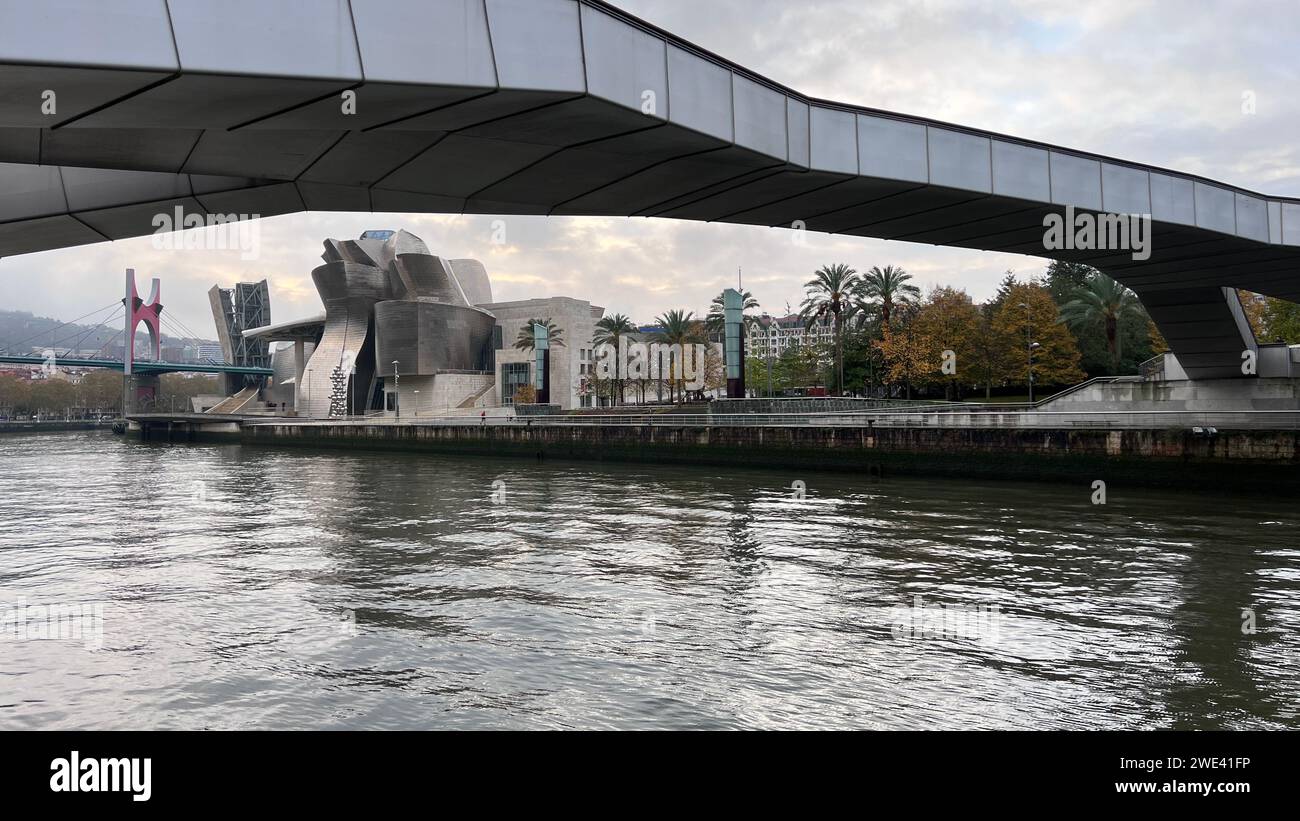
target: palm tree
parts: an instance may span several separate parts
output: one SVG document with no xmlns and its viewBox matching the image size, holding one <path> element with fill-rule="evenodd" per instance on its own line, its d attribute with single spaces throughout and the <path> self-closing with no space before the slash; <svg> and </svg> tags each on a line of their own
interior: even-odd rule
<svg viewBox="0 0 1300 821">
<path fill-rule="evenodd" d="M 889 325 L 895 309 L 899 305 L 912 303 L 920 297 L 920 289 L 916 286 L 908 283 L 913 278 L 904 269 L 890 265 L 884 267 L 874 266 L 860 278 L 856 295 L 861 307 L 864 311 L 878 311 L 883 327 Z"/>
<path fill-rule="evenodd" d="M 654 320 L 661 330 L 654 336 L 654 341 L 669 345 L 680 345 L 684 352 L 687 345 L 697 342 L 699 324 L 693 312 L 676 309 L 671 309 Z M 669 373 L 670 402 L 676 402 L 675 386 L 680 377 L 670 362 L 671 369 Z M 676 363 L 677 368 L 682 363 Z"/>
<path fill-rule="evenodd" d="M 628 316 L 618 313 L 603 317 L 595 323 L 595 329 L 592 341 L 593 346 L 609 345 L 617 352 L 620 339 L 637 331 L 637 327 Z M 622 380 L 618 378 L 616 368 L 615 375 L 611 380 L 611 406 L 619 402 L 615 397 L 615 388 L 620 399 L 623 394 L 623 387 Z"/>
<path fill-rule="evenodd" d="M 529 318 L 521 328 L 514 344 L 514 348 L 521 350 L 534 350 L 534 325 L 540 324 L 547 328 L 549 345 L 563 347 L 564 343 L 562 337 L 563 332 L 550 318 Z"/>
<path fill-rule="evenodd" d="M 1137 296 L 1124 285 L 1101 273 L 1097 273 L 1088 279 L 1086 283 L 1073 289 L 1070 295 L 1071 299 L 1061 307 L 1059 321 L 1067 324 L 1073 329 L 1083 326 L 1094 326 L 1099 323 L 1103 325 L 1114 372 L 1119 373 L 1121 357 L 1121 340 L 1119 330 L 1121 322 L 1132 316 L 1139 316 L 1143 310 Z"/>
<path fill-rule="evenodd" d="M 712 334 L 722 334 L 725 325 L 724 291 L 713 298 L 705 322 L 708 332 Z M 749 291 L 742 291 L 742 313 L 745 333 L 757 322 L 757 317 L 744 312 L 758 309 L 760 304 Z"/>
<path fill-rule="evenodd" d="M 855 312 L 856 296 L 860 286 L 857 271 L 843 264 L 820 267 L 805 285 L 806 292 L 799 315 L 809 331 L 818 322 L 833 316 L 835 328 L 835 364 L 840 394 L 844 394 L 843 375 L 843 329 L 845 321 Z"/>
</svg>

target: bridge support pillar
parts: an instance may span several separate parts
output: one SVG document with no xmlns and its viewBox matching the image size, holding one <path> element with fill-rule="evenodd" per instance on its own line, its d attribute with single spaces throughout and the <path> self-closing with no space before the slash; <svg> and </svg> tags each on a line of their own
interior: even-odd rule
<svg viewBox="0 0 1300 821">
<path fill-rule="evenodd" d="M 124 374 L 123 415 L 132 413 L 153 412 L 157 410 L 156 404 L 160 393 L 160 377 L 156 374 L 140 373 Z"/>
<path fill-rule="evenodd" d="M 294 365 L 295 371 L 294 394 L 294 409 L 295 415 L 300 415 L 303 409 L 302 398 L 302 388 L 306 362 L 305 351 L 305 342 L 301 339 L 296 339 L 294 343 Z"/>
<path fill-rule="evenodd" d="M 242 390 L 243 386 L 243 379 L 239 374 L 223 373 L 218 376 L 218 392 L 224 396 L 232 396 Z"/>
<path fill-rule="evenodd" d="M 1228 287 L 1206 286 L 1193 288 L 1135 289 L 1143 305 L 1161 332 L 1187 377 L 1192 380 L 1234 378 L 1254 375 L 1241 369 L 1246 351 L 1258 352 L 1258 345 L 1236 291 Z"/>
</svg>

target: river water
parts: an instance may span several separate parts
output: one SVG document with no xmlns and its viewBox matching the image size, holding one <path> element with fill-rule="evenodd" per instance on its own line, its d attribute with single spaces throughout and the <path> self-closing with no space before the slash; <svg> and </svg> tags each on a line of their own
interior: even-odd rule
<svg viewBox="0 0 1300 821">
<path fill-rule="evenodd" d="M 1094 504 L 1091 486 L 887 478 L 875 483 L 848 475 L 217 446 L 142 444 L 101 432 L 0 436 L 0 728 L 1300 728 L 1300 554 L 1295 501 L 1107 487 L 1106 505 Z"/>
</svg>

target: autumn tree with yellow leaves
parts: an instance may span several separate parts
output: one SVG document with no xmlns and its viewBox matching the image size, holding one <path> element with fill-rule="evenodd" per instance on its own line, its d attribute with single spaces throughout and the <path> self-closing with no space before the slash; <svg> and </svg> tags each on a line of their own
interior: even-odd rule
<svg viewBox="0 0 1300 821">
<path fill-rule="evenodd" d="M 1013 285 L 992 319 L 993 330 L 1015 354 L 1009 355 L 1011 365 L 1005 373 L 1011 383 L 1028 385 L 1030 343 L 1039 343 L 1033 352 L 1033 372 L 1035 385 L 1066 385 L 1081 381 L 1087 376 L 1080 367 L 1080 352 L 1073 336 L 1065 325 L 1060 322 L 1059 310 L 1049 291 L 1041 285 L 1032 282 Z"/>
<path fill-rule="evenodd" d="M 959 398 L 961 385 L 976 382 L 973 369 L 979 359 L 978 343 L 982 314 L 964 290 L 947 287 L 936 287 L 930 293 L 915 319 L 916 331 L 921 339 L 929 340 L 930 348 L 924 357 L 932 366 L 926 382 L 943 385 L 946 399 Z"/>
<path fill-rule="evenodd" d="M 896 308 L 893 326 L 882 325 L 882 338 L 874 342 L 874 346 L 880 350 L 884 360 L 887 381 L 904 384 L 907 398 L 911 399 L 913 388 L 927 382 L 938 370 L 940 365 L 939 352 L 934 339 L 922 330 L 917 320 L 919 311 L 911 306 Z"/>
</svg>

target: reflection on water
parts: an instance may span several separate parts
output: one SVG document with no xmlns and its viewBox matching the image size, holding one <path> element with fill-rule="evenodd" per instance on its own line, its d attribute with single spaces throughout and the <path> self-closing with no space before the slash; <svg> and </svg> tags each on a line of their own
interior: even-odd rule
<svg viewBox="0 0 1300 821">
<path fill-rule="evenodd" d="M 1297 726 L 1300 567 L 1295 506 L 1288 501 L 1109 488 L 1107 506 L 1091 505 L 1091 487 L 903 479 L 873 483 L 846 475 L 452 458 L 425 455 L 149 445 L 90 433 L 0 437 L 0 608 L 10 616 L 0 636 L 0 728 L 387 728 L 496 727 L 1232 728 Z M 12 614 L 72 602 L 103 604 L 103 647 L 16 630 Z M 896 637 L 900 610 L 919 598 L 927 605 L 998 607 L 997 631 Z M 1253 611 L 1258 633 L 1242 634 L 1245 609 Z M 807 499 L 794 498 L 793 481 L 807 482 Z"/>
</svg>

